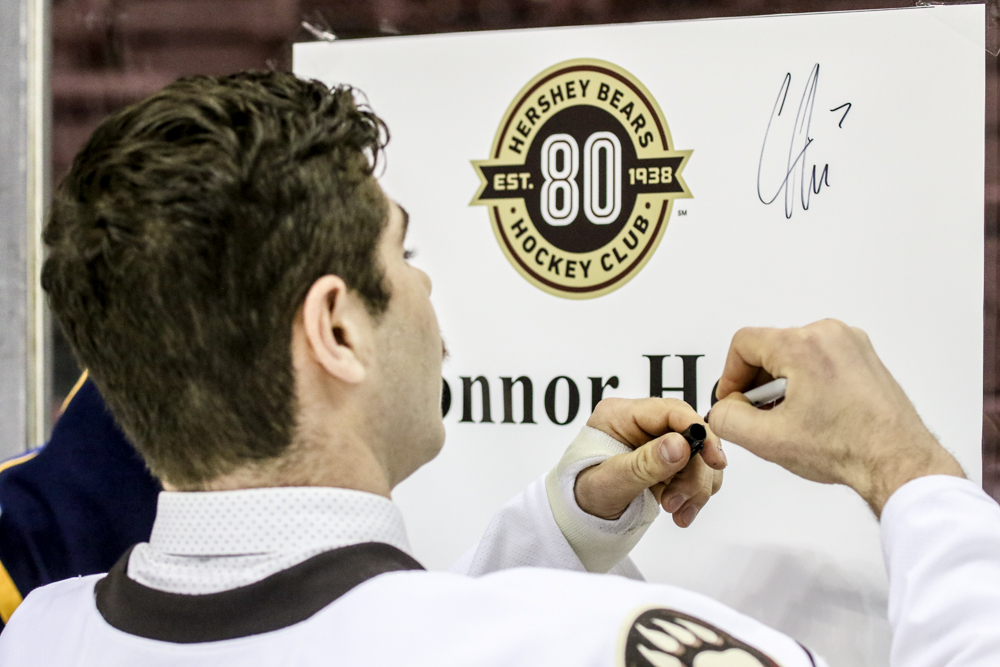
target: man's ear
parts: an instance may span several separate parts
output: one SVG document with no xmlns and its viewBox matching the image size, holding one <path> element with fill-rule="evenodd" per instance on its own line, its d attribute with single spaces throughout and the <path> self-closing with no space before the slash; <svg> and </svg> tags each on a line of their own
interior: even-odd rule
<svg viewBox="0 0 1000 667">
<path fill-rule="evenodd" d="M 318 279 L 310 288 L 304 300 L 301 312 L 302 324 L 309 351 L 314 359 L 328 374 L 348 383 L 355 384 L 365 380 L 366 370 L 363 361 L 370 331 L 370 317 L 361 299 L 355 294 L 350 293 L 344 281 L 335 275 L 327 275 Z"/>
</svg>

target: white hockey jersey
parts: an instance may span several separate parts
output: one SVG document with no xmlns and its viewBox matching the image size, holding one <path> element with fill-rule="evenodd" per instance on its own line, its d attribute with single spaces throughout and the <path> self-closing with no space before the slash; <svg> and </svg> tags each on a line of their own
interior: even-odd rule
<svg viewBox="0 0 1000 667">
<path fill-rule="evenodd" d="M 128 579 L 123 562 L 110 574 L 65 581 L 36 590 L 23 603 L 0 638 L 0 665 L 63 667 L 281 665 L 579 665 L 646 667 L 810 667 L 824 664 L 791 639 L 706 597 L 678 588 L 635 581 L 619 576 L 536 568 L 502 570 L 477 577 L 421 571 L 407 555 L 387 545 L 360 544 L 328 552 L 248 586 L 207 595 L 180 595 L 151 589 Z M 909 483 L 890 499 L 883 514 L 883 541 L 890 578 L 890 617 L 894 630 L 891 667 L 996 667 L 1000 659 L 1000 508 L 970 481 L 933 476 Z M 493 528 L 493 538 L 503 541 L 503 530 Z"/>
<path fill-rule="evenodd" d="M 388 572 L 369 579 L 327 604 L 321 603 L 372 569 L 415 566 L 405 555 L 386 545 L 368 543 L 329 552 L 250 586 L 214 594 L 193 596 L 165 593 L 131 582 L 120 565 L 105 578 L 97 575 L 42 588 L 11 621 L 0 656 L 3 665 L 172 666 L 358 665 L 511 666 L 594 665 L 733 667 L 813 666 L 807 652 L 791 639 L 708 598 L 680 589 L 637 582 L 620 577 L 522 567 L 476 578 L 418 570 Z M 58 641 L 27 642 L 31 630 L 58 628 Z"/>
</svg>

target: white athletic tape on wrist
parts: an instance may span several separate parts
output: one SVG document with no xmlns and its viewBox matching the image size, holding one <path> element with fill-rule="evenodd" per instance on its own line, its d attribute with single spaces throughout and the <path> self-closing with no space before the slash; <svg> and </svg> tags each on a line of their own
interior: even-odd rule
<svg viewBox="0 0 1000 667">
<path fill-rule="evenodd" d="M 576 476 L 583 470 L 616 455 L 633 451 L 632 449 L 599 430 L 585 426 L 569 446 L 558 464 L 545 478 L 546 493 L 556 522 L 564 536 L 588 571 L 603 573 L 608 571 L 627 556 L 659 514 L 660 508 L 653 495 L 648 489 L 631 502 L 621 517 L 616 520 L 605 520 L 586 513 L 577 505 L 575 493 Z"/>
</svg>

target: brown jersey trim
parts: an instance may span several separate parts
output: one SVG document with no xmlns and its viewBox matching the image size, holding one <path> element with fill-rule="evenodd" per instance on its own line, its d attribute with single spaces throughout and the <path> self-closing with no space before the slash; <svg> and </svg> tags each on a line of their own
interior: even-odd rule
<svg viewBox="0 0 1000 667">
<path fill-rule="evenodd" d="M 319 554 L 297 565 L 249 585 L 212 594 L 190 595 L 170 593 L 147 587 L 130 579 L 126 571 L 131 548 L 95 586 L 96 608 L 107 623 L 126 633 L 149 639 L 184 644 L 229 640 L 278 630 L 306 620 L 357 586 L 374 577 L 387 572 L 424 569 L 418 562 L 400 550 L 387 544 L 371 542 L 344 547 Z"/>
</svg>

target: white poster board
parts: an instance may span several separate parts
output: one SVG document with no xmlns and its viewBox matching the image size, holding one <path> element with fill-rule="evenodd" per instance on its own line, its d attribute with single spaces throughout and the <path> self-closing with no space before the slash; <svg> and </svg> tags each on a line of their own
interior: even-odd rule
<svg viewBox="0 0 1000 667">
<path fill-rule="evenodd" d="M 298 75 L 359 87 L 392 131 L 383 186 L 411 214 L 410 245 L 434 282 L 433 298 L 451 355 L 443 372 L 452 392 L 444 453 L 397 489 L 416 555 L 430 568 L 445 568 L 476 540 L 497 507 L 551 468 L 588 415 L 596 377 L 608 396 L 646 397 L 658 362 L 661 387 L 685 387 L 703 414 L 733 333 L 743 325 L 792 326 L 831 316 L 864 328 L 931 428 L 977 481 L 981 470 L 984 146 L 984 6 L 965 6 L 393 38 L 296 45 L 293 59 Z M 633 555 L 648 579 L 703 591 L 788 632 L 838 664 L 875 665 L 887 662 L 886 586 L 875 518 L 847 489 L 806 483 L 730 444 L 725 486 L 688 530 L 678 529 L 667 517 L 656 522 Z M 592 270 L 627 234 L 647 202 L 649 214 L 664 213 L 657 239 L 645 230 L 646 256 L 623 277 L 607 273 L 612 287 L 569 293 L 589 256 Z M 588 135 L 543 129 L 556 110 L 601 117 Z M 594 237 L 567 252 L 553 277 L 550 254 L 567 248 L 567 220 Z M 524 422 L 520 376 L 531 379 L 533 423 Z M 655 130 L 651 149 L 639 145 L 658 110 L 666 131 Z M 650 182 L 670 159 L 673 192 Z M 489 383 L 491 424 L 483 422 L 480 375 Z M 623 95 L 611 106 L 615 84 L 598 100 L 599 83 L 617 78 Z M 580 407 L 570 423 L 570 385 L 555 377 L 575 384 Z M 476 194 L 489 195 L 486 206 L 469 206 Z M 635 182 L 638 166 L 646 164 L 646 183 Z M 647 113 L 645 127 L 634 128 L 640 108 Z M 511 378 L 506 415 L 503 378 Z M 564 274 L 573 257 L 578 259 L 572 279 Z M 609 222 L 617 196 L 620 222 Z"/>
</svg>

